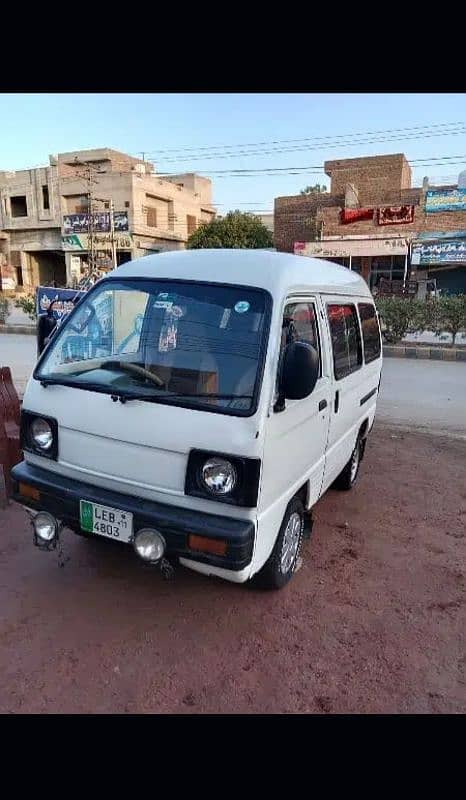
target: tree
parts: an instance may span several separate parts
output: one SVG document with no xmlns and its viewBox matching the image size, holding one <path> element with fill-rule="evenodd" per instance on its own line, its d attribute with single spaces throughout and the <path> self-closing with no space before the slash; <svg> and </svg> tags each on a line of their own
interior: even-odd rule
<svg viewBox="0 0 466 800">
<path fill-rule="evenodd" d="M 248 249 L 273 248 L 273 240 L 270 232 L 258 217 L 250 213 L 245 213 L 238 210 L 227 213 L 225 217 L 201 224 L 197 230 L 188 238 L 187 249 L 217 248 Z"/>
<path fill-rule="evenodd" d="M 466 295 L 460 294 L 458 295 L 445 295 L 431 301 L 427 305 L 429 312 L 428 320 L 426 323 L 426 328 L 434 331 L 438 337 L 444 332 L 449 333 L 452 337 L 452 345 L 454 347 L 458 333 L 466 331 Z"/>
<path fill-rule="evenodd" d="M 305 187 L 300 193 L 302 195 L 306 195 L 316 193 L 323 193 L 327 192 L 327 187 L 318 183 L 316 185 L 310 186 Z"/>
<path fill-rule="evenodd" d="M 16 308 L 20 308 L 24 313 L 28 315 L 30 320 L 35 321 L 37 318 L 36 303 L 33 295 L 25 295 L 27 296 L 22 296 L 15 300 L 14 304 Z"/>
</svg>

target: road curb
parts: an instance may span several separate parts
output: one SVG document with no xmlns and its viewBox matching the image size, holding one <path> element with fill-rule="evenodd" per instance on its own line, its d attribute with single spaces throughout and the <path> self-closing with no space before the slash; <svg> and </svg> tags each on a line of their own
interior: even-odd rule
<svg viewBox="0 0 466 800">
<path fill-rule="evenodd" d="M 383 357 L 411 358 L 425 360 L 466 361 L 466 348 L 438 347 L 418 347 L 410 345 L 385 345 L 383 348 Z"/>
<path fill-rule="evenodd" d="M 17 334 L 36 335 L 37 331 L 36 329 L 36 325 L 7 325 L 0 325 L 0 334 Z"/>
</svg>

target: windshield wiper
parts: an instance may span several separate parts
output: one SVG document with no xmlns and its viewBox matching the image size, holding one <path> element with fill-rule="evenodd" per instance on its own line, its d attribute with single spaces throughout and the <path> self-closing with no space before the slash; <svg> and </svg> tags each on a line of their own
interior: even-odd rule
<svg viewBox="0 0 466 800">
<path fill-rule="evenodd" d="M 209 398 L 230 400 L 237 399 L 252 399 L 251 395 L 222 394 L 208 393 L 194 393 L 172 392 L 158 392 L 154 395 L 139 393 L 136 394 L 132 393 L 125 394 L 120 392 L 113 392 L 111 395 L 112 400 L 124 403 L 131 400 L 147 400 L 151 402 L 157 402 L 161 399 L 166 398 L 170 399 L 179 397 L 186 398 L 192 397 L 195 398 Z"/>
</svg>

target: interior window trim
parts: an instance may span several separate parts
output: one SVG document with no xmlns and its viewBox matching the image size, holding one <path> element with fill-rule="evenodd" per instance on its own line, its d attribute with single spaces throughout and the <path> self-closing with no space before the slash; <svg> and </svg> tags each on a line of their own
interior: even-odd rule
<svg viewBox="0 0 466 800">
<path fill-rule="evenodd" d="M 369 364 L 381 358 L 382 352 L 382 346 L 380 325 L 375 305 L 369 302 L 362 302 L 357 302 L 357 307 L 360 325 L 362 341 L 364 361 L 365 364 Z M 368 306 L 372 308 L 374 312 L 374 317 L 377 323 L 378 336 L 379 342 L 379 354 L 368 359 L 366 357 L 366 347 L 364 339 L 363 327 L 362 322 L 360 311 L 360 306 Z"/>
</svg>

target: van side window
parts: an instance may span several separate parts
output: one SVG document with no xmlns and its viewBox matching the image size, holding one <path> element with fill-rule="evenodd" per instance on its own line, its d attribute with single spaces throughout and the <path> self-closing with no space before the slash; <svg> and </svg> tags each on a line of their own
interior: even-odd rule
<svg viewBox="0 0 466 800">
<path fill-rule="evenodd" d="M 362 363 L 362 350 L 359 323 L 355 306 L 351 304 L 346 305 L 334 304 L 327 304 L 327 311 L 332 341 L 334 364 L 334 373 L 337 380 L 341 379 L 359 369 Z"/>
<path fill-rule="evenodd" d="M 314 304 L 309 302 L 288 303 L 285 307 L 282 325 L 282 332 L 280 354 L 280 363 L 286 345 L 292 342 L 297 341 L 305 342 L 315 347 L 319 355 L 319 378 L 321 375 L 321 359 L 317 320 L 317 316 Z"/>
<path fill-rule="evenodd" d="M 380 330 L 375 307 L 369 303 L 360 303 L 358 306 L 361 323 L 363 341 L 364 345 L 364 355 L 365 363 L 369 363 L 374 360 L 380 357 L 381 350 L 380 337 Z"/>
</svg>

